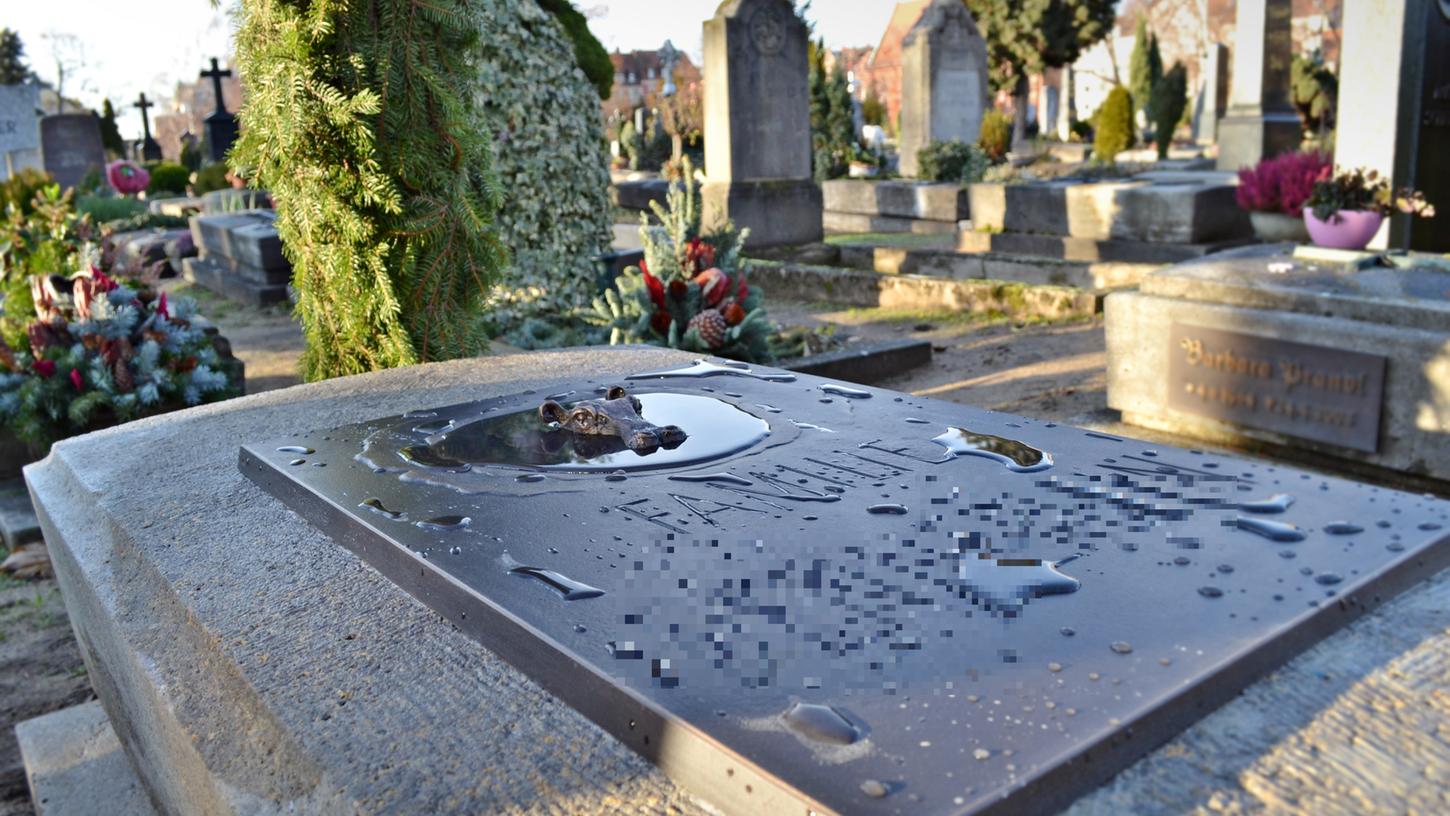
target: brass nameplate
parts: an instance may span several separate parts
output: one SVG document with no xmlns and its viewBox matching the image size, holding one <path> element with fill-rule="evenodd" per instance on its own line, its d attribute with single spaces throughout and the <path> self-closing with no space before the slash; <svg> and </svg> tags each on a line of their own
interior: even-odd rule
<svg viewBox="0 0 1450 816">
<path fill-rule="evenodd" d="M 1386 357 L 1174 322 L 1170 331 L 1169 408 L 1226 422 L 1372 453 L 1377 451 Z"/>
</svg>

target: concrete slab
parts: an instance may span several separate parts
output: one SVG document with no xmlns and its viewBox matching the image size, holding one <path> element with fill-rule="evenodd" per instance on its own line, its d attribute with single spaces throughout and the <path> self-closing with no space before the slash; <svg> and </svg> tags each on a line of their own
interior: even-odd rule
<svg viewBox="0 0 1450 816">
<path fill-rule="evenodd" d="M 1084 182 L 1069 179 L 1015 184 L 976 183 L 968 187 L 973 224 L 988 231 L 1044 234 L 1101 240 L 1115 239 L 1146 242 L 1200 244 L 1248 237 L 1253 233 L 1246 214 L 1236 207 L 1233 185 L 1198 181 L 1149 181 L 1136 177 L 1127 180 Z"/>
<path fill-rule="evenodd" d="M 1161 268 L 1161 264 L 1120 261 L 1082 261 L 999 252 L 983 253 L 877 246 L 841 246 L 839 258 L 843 266 L 891 275 L 904 274 L 966 279 L 989 279 L 1031 285 L 1068 286 L 1095 292 L 1136 286 L 1143 277 Z"/>
<path fill-rule="evenodd" d="M 823 206 L 829 212 L 904 219 L 954 222 L 970 218 L 967 190 L 960 184 L 915 182 L 898 180 L 881 181 L 838 179 L 822 182 Z"/>
<path fill-rule="evenodd" d="M 100 703 L 92 701 L 19 723 L 15 728 L 24 762 L 36 816 L 90 816 L 101 812 L 111 816 L 154 816 L 157 812 L 120 744 Z"/>
</svg>

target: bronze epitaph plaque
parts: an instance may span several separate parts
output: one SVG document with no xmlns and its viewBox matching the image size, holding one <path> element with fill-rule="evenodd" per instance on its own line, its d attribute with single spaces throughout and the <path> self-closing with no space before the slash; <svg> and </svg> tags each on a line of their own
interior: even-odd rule
<svg viewBox="0 0 1450 816">
<path fill-rule="evenodd" d="M 1368 452 L 1377 452 L 1386 357 L 1382 356 L 1174 322 L 1170 333 L 1169 406 L 1175 410 L 1272 432 Z"/>
</svg>

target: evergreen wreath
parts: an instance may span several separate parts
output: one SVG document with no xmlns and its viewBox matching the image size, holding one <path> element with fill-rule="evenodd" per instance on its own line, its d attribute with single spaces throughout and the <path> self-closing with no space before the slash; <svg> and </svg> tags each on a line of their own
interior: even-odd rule
<svg viewBox="0 0 1450 816">
<path fill-rule="evenodd" d="M 602 296 L 595 299 L 587 322 L 610 329 L 610 344 L 644 343 L 705 353 L 750 362 L 768 362 L 773 360 L 762 290 L 748 286 L 741 250 L 749 230 L 735 230 L 732 224 L 706 235 L 701 230 L 700 200 L 692 163 L 685 157 L 681 181 L 670 186 L 664 207 L 653 201 L 650 206 L 661 224 L 652 226 L 644 216 L 640 229 L 645 258 L 641 265 L 628 267 Z"/>
</svg>

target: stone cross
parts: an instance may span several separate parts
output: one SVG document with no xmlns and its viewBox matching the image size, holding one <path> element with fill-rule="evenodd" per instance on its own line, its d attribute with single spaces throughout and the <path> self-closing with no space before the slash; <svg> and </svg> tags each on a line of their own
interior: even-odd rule
<svg viewBox="0 0 1450 816">
<path fill-rule="evenodd" d="M 149 126 L 149 117 L 148 110 L 156 104 L 148 100 L 143 92 L 132 106 L 140 110 L 143 124 L 142 158 L 147 161 L 159 161 L 162 157 L 160 145 L 153 139 Z"/>
<path fill-rule="evenodd" d="M 751 231 L 746 244 L 752 247 L 819 242 L 822 234 L 822 192 L 812 179 L 808 91 L 807 30 L 790 0 L 734 0 L 720 5 L 715 17 L 704 22 L 704 98 L 707 183 L 702 188 L 703 217 L 707 226 L 718 227 L 729 221 Z"/>
<path fill-rule="evenodd" d="M 902 83 L 899 150 L 901 175 L 914 176 L 918 172 L 917 153 L 932 142 L 953 140 L 973 144 L 979 138 L 982 116 L 989 102 L 986 45 L 970 13 L 960 0 L 934 0 L 902 41 Z"/>
<path fill-rule="evenodd" d="M 232 76 L 231 69 L 220 69 L 217 58 L 210 58 L 211 68 L 201 72 L 200 77 L 212 79 L 216 103 L 214 112 L 206 117 L 204 124 L 208 159 L 213 162 L 222 161 L 239 134 L 237 117 L 226 110 L 221 79 Z"/>
<path fill-rule="evenodd" d="M 1232 171 L 1254 164 L 1262 158 L 1294 150 L 1300 145 L 1301 122 L 1291 103 L 1291 63 L 1292 59 L 1291 0 L 1239 0 L 1228 111 L 1220 126 L 1218 168 Z"/>
<path fill-rule="evenodd" d="M 214 57 L 210 59 L 211 69 L 200 72 L 200 78 L 212 78 L 215 100 L 215 113 L 222 114 L 227 112 L 225 107 L 221 79 L 232 76 L 232 71 L 228 69 L 220 69 L 218 59 Z"/>
</svg>

